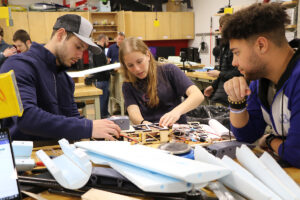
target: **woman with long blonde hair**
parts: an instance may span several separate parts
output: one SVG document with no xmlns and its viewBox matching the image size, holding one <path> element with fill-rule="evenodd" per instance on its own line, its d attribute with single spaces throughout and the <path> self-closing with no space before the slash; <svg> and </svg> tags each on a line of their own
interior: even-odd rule
<svg viewBox="0 0 300 200">
<path fill-rule="evenodd" d="M 198 88 L 193 83 L 177 66 L 170 64 L 158 65 L 146 44 L 140 39 L 132 37 L 124 40 L 120 47 L 119 56 L 122 72 L 125 79 L 122 88 L 126 106 L 131 121 L 135 124 L 142 124 L 159 122 L 160 125 L 165 126 L 170 126 L 177 122 L 178 123 L 186 123 L 185 113 L 195 108 L 204 100 L 204 96 Z M 183 102 L 182 101 L 182 97 L 187 97 Z"/>
</svg>

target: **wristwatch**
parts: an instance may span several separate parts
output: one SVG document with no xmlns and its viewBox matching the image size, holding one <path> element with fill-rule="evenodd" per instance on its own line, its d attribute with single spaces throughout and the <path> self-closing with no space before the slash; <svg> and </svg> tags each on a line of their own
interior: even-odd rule
<svg viewBox="0 0 300 200">
<path fill-rule="evenodd" d="M 277 136 L 273 134 L 271 134 L 267 136 L 265 140 L 265 142 L 267 146 L 270 150 L 274 151 L 275 150 L 271 147 L 271 143 L 273 139 L 278 138 L 282 138 L 279 136 Z"/>
</svg>

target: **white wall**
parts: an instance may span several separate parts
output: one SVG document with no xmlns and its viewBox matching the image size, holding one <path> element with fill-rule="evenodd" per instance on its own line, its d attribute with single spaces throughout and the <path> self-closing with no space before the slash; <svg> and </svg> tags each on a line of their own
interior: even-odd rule
<svg viewBox="0 0 300 200">
<path fill-rule="evenodd" d="M 214 16 L 219 10 L 221 8 L 227 6 L 229 1 L 227 0 L 192 0 L 193 2 L 193 10 L 195 14 L 195 34 L 200 33 L 209 33 L 210 31 L 210 18 L 212 17 L 213 30 L 214 32 L 217 28 L 218 30 L 219 22 L 219 16 Z M 257 0 L 231 0 L 231 4 L 233 7 L 236 6 L 246 6 L 257 2 Z M 201 62 L 207 66 L 211 65 L 210 64 L 210 53 L 206 53 L 208 54 L 200 54 Z M 195 36 L 195 39 L 190 42 L 189 45 L 191 47 L 196 47 L 197 47 L 197 49 L 202 41 L 202 37 L 198 36 Z M 210 36 L 206 36 L 205 35 L 204 40 L 209 46 L 210 42 Z M 209 48 L 209 50 L 213 48 L 215 46 L 214 41 L 215 43 L 215 38 L 216 37 L 212 36 L 212 48 Z M 214 57 L 211 53 L 211 64 L 214 65 Z"/>
</svg>

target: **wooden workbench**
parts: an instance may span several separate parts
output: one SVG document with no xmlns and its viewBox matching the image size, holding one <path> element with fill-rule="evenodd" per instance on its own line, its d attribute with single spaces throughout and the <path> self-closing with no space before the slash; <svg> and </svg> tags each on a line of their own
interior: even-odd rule
<svg viewBox="0 0 300 200">
<path fill-rule="evenodd" d="M 88 86 L 83 83 L 75 83 L 75 87 L 74 96 L 76 102 L 84 102 L 89 100 L 93 100 L 94 101 L 95 119 L 101 119 L 100 103 L 100 99 L 99 96 L 103 94 L 101 89 L 99 89 L 92 85 L 93 86 Z M 84 108 L 84 115 L 86 115 L 86 112 Z"/>
<path fill-rule="evenodd" d="M 218 78 L 212 77 L 207 75 L 207 72 L 187 72 L 186 75 L 192 79 L 195 79 L 193 80 L 204 82 L 211 83 Z"/>
</svg>

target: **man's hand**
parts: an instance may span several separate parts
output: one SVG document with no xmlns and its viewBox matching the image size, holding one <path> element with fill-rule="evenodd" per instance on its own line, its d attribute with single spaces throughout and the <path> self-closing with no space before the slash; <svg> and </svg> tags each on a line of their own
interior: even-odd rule
<svg viewBox="0 0 300 200">
<path fill-rule="evenodd" d="M 258 141 L 258 145 L 260 148 L 267 149 L 268 148 L 266 144 L 266 137 L 267 137 L 271 134 L 266 134 L 262 136 Z"/>
<path fill-rule="evenodd" d="M 102 138 L 110 140 L 116 140 L 112 137 L 114 136 L 119 137 L 121 130 L 119 126 L 113 122 L 109 120 L 105 119 L 101 120 L 93 120 L 93 127 L 92 134 L 92 138 Z"/>
<path fill-rule="evenodd" d="M 208 86 L 204 91 L 204 95 L 207 97 L 210 97 L 214 91 L 213 87 L 212 86 Z"/>
<path fill-rule="evenodd" d="M 224 83 L 224 87 L 225 91 L 229 97 L 231 101 L 240 101 L 242 100 L 247 96 L 251 94 L 251 90 L 250 90 L 246 81 L 244 77 L 240 76 L 241 77 L 234 77 L 226 82 Z"/>
<path fill-rule="evenodd" d="M 165 114 L 160 118 L 159 125 L 162 126 L 167 126 L 167 127 L 171 126 L 180 118 L 181 114 L 176 111 L 173 110 Z"/>
<path fill-rule="evenodd" d="M 220 71 L 218 70 L 211 70 L 207 72 L 207 75 L 213 77 L 217 77 L 215 78 L 219 77 Z"/>
<path fill-rule="evenodd" d="M 14 47 L 10 47 L 6 48 L 3 52 L 3 54 L 5 57 L 9 57 L 16 54 L 17 52 L 16 48 Z"/>
</svg>

